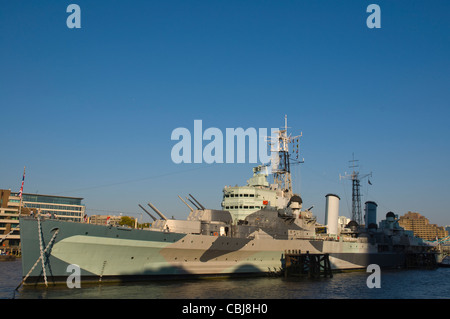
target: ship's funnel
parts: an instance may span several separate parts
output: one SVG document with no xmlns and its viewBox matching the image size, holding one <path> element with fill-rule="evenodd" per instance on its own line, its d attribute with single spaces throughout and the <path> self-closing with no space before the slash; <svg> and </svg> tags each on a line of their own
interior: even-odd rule
<svg viewBox="0 0 450 319">
<path fill-rule="evenodd" d="M 338 225 L 339 205 L 340 197 L 334 194 L 327 194 L 326 197 L 325 221 L 325 223 L 328 229 L 328 234 L 332 234 L 337 235 L 338 233 Z"/>
<path fill-rule="evenodd" d="M 376 228 L 377 222 L 377 205 L 375 202 L 371 201 L 367 201 L 365 204 L 365 226 L 367 229 L 370 228 Z"/>
</svg>

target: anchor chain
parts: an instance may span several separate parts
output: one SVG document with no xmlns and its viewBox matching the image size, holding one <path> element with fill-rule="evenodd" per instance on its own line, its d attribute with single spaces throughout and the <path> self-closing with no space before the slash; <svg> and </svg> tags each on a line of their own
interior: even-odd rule
<svg viewBox="0 0 450 319">
<path fill-rule="evenodd" d="M 40 256 L 27 274 L 20 283 L 15 290 L 18 290 L 20 287 L 26 280 L 40 261 L 42 260 L 42 265 L 44 272 L 44 276 L 46 287 L 48 287 L 47 278 L 46 280 L 45 270 L 44 255 L 52 244 L 56 237 L 59 231 L 57 228 L 51 239 L 43 251 L 42 249 L 42 245 L 40 245 Z M 40 221 L 38 217 L 38 226 L 40 234 L 40 241 L 42 244 L 40 228 Z"/>
<path fill-rule="evenodd" d="M 42 230 L 41 227 L 40 216 L 37 217 L 38 225 L 38 233 L 39 241 L 40 253 L 40 257 L 42 264 L 42 268 L 43 272 L 44 280 L 46 287 L 48 287 L 47 277 L 46 274 L 44 257 L 43 246 Z"/>
</svg>

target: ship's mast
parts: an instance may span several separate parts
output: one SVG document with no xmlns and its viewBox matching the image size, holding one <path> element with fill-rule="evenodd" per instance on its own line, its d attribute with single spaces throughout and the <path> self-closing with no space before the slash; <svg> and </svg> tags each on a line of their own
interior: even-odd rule
<svg viewBox="0 0 450 319">
<path fill-rule="evenodd" d="M 293 194 L 290 167 L 290 161 L 289 144 L 297 140 L 297 160 L 298 158 L 298 139 L 303 135 L 293 136 L 287 133 L 288 126 L 287 125 L 287 115 L 285 115 L 285 124 L 284 128 L 278 131 L 274 132 L 277 136 L 269 138 L 269 144 L 271 147 L 271 152 L 272 156 L 271 161 L 271 167 L 274 179 L 274 183 L 278 185 L 278 189 L 282 190 L 286 197 L 290 198 Z M 295 161 L 300 163 L 303 161 Z"/>
<path fill-rule="evenodd" d="M 353 159 L 349 161 L 352 165 L 348 166 L 354 170 L 351 174 L 345 174 L 344 176 L 340 176 L 340 179 L 352 179 L 352 220 L 356 222 L 360 225 L 362 224 L 361 196 L 360 193 L 360 180 L 364 178 L 372 175 L 372 173 L 361 176 L 360 175 L 359 171 L 355 170 L 358 168 L 357 160 L 354 159 L 354 153 L 353 155 Z"/>
</svg>

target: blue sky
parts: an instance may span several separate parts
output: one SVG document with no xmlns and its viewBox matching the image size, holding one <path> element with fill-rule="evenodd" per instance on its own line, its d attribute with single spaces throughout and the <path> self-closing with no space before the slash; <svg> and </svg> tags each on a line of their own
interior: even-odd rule
<svg viewBox="0 0 450 319">
<path fill-rule="evenodd" d="M 293 169 L 294 187 L 302 196 L 306 207 L 313 205 L 319 221 L 323 222 L 326 193 L 337 193 L 341 198 L 341 215 L 351 216 L 351 183 L 340 180 L 338 175 L 346 173 L 353 153 L 359 161 L 361 174 L 372 172 L 371 187 L 363 180 L 362 201 L 377 201 L 379 218 L 389 211 L 402 215 L 408 211 L 418 211 L 440 226 L 450 224 L 447 199 L 450 188 L 449 149 L 450 128 L 448 124 L 450 101 L 450 3 L 446 1 L 335 1 L 319 0 L 153 1 L 0 1 L 0 133 L 2 137 L 0 160 L 0 187 L 19 191 L 23 167 L 28 166 L 24 192 L 83 197 L 89 214 L 107 211 L 141 215 L 137 204 L 150 201 L 168 215 L 183 219 L 188 212 L 176 196 L 191 193 L 207 206 L 219 209 L 224 185 L 243 185 L 251 175 L 252 164 L 174 164 L 169 155 L 175 142 L 169 138 L 176 127 L 185 127 L 193 131 L 194 119 L 202 119 L 204 128 L 268 128 L 282 126 L 286 113 L 293 133 L 303 132 L 301 148 L 305 163 Z M 368 29 L 366 7 L 373 2 L 381 7 L 381 29 Z M 68 29 L 66 8 L 73 2 L 81 7 L 81 29 Z"/>
</svg>

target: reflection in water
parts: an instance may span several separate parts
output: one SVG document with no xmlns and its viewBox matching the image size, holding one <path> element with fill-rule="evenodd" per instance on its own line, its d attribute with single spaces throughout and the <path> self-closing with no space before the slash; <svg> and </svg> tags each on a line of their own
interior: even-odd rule
<svg viewBox="0 0 450 319">
<path fill-rule="evenodd" d="M 389 298 L 397 299 L 406 298 L 413 299 L 422 298 L 426 299 L 449 298 L 448 288 L 450 284 L 450 268 L 440 268 L 436 270 L 419 270 L 381 271 L 381 288 L 368 289 L 366 283 L 368 272 L 337 273 L 331 278 L 318 278 L 320 279 L 271 277 L 223 279 L 158 281 L 141 283 L 113 284 L 82 284 L 80 289 L 69 289 L 65 285 L 47 288 L 22 287 L 14 295 L 14 291 L 21 279 L 21 266 L 20 261 L 0 263 L 0 298 L 39 299 L 37 298 L 52 299 L 67 298 L 76 299 L 223 299 L 345 299 L 349 298 L 356 299 L 362 298 L 366 299 Z"/>
<path fill-rule="evenodd" d="M 434 271 L 399 271 L 383 272 L 381 280 L 381 289 L 369 289 L 366 284 L 368 274 L 363 272 L 335 274 L 333 278 L 310 279 L 306 278 L 269 278 L 221 279 L 170 281 L 162 281 L 133 284 L 108 284 L 85 286 L 80 289 L 70 289 L 63 287 L 48 289 L 21 289 L 18 298 L 83 298 L 87 299 L 98 298 L 110 299 L 114 298 L 133 299 L 268 299 L 327 299 L 389 298 L 449 298 L 448 292 L 444 291 L 448 285 L 441 282 L 443 275 L 438 273 L 448 269 L 439 269 Z"/>
</svg>

